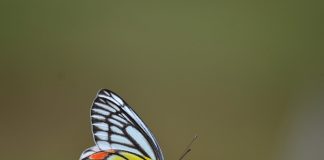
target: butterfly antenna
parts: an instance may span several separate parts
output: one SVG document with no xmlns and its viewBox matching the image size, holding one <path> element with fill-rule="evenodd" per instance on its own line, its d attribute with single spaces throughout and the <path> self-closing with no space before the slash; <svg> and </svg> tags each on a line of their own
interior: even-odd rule
<svg viewBox="0 0 324 160">
<path fill-rule="evenodd" d="M 181 155 L 179 159 L 177 160 L 182 160 L 191 150 L 191 148 L 190 148 L 193 143 L 198 137 L 196 134 L 193 139 L 191 141 L 187 146 L 184 151 Z"/>
</svg>

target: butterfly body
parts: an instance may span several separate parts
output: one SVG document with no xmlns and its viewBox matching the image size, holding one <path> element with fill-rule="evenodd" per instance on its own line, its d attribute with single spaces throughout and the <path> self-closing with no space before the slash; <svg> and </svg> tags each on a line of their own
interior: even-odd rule
<svg viewBox="0 0 324 160">
<path fill-rule="evenodd" d="M 81 155 L 80 160 L 164 160 L 162 152 L 154 136 L 147 126 L 124 100 L 115 93 L 106 89 L 101 89 L 98 93 L 93 103 L 91 110 L 91 121 L 93 137 L 96 145 L 85 150 Z"/>
</svg>

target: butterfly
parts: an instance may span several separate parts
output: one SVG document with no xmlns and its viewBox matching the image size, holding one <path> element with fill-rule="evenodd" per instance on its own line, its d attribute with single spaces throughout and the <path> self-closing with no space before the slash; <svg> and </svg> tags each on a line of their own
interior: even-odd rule
<svg viewBox="0 0 324 160">
<path fill-rule="evenodd" d="M 156 139 L 148 127 L 126 102 L 122 98 L 112 91 L 105 89 L 103 89 L 98 92 L 91 109 L 91 123 L 93 138 L 96 145 L 85 150 L 80 156 L 80 160 L 164 160 L 164 158 L 160 147 Z"/>
</svg>

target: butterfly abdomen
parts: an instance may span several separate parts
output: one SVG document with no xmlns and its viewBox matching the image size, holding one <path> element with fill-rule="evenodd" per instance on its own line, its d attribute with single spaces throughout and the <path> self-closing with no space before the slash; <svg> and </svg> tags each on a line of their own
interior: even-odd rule
<svg viewBox="0 0 324 160">
<path fill-rule="evenodd" d="M 82 160 L 151 160 L 150 158 L 143 156 L 132 153 L 126 151 L 118 150 L 110 150 L 106 151 L 101 151 L 94 153 L 90 155 L 84 159 Z"/>
</svg>

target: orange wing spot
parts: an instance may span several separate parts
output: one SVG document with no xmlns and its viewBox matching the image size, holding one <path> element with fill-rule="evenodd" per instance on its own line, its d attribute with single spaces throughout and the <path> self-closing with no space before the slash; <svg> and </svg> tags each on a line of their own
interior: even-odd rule
<svg viewBox="0 0 324 160">
<path fill-rule="evenodd" d="M 102 160 L 110 154 L 107 152 L 99 152 L 97 153 L 92 154 L 89 158 L 92 160 Z"/>
</svg>

